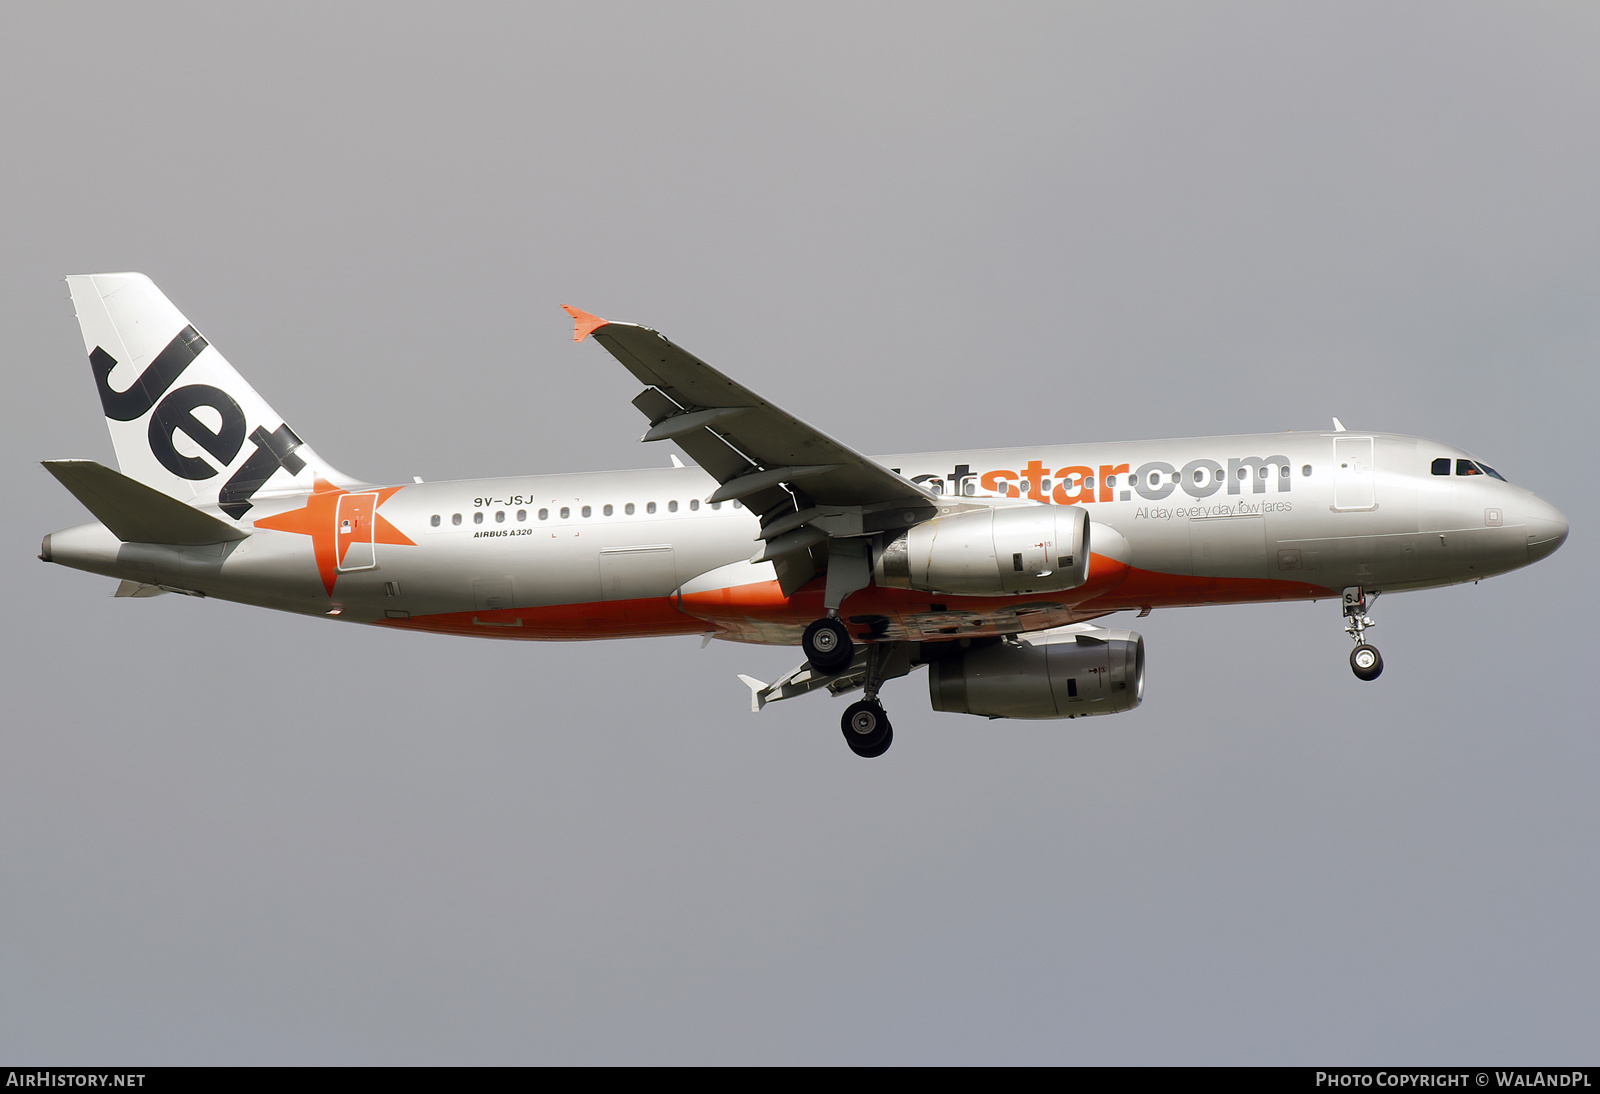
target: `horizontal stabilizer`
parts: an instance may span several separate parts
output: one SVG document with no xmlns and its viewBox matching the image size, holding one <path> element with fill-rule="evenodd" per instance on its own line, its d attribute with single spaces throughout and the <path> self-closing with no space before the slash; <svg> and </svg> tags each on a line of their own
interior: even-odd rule
<svg viewBox="0 0 1600 1094">
<path fill-rule="evenodd" d="M 112 595 L 117 598 L 148 598 L 165 594 L 166 590 L 156 585 L 125 579 L 120 583 Z"/>
<path fill-rule="evenodd" d="M 43 465 L 121 541 L 186 545 L 200 545 L 245 539 L 249 533 L 94 461 L 84 460 L 44 461 Z"/>
</svg>

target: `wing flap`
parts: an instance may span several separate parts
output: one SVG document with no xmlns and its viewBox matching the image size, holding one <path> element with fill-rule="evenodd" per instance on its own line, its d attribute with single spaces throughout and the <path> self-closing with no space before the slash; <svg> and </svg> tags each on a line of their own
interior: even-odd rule
<svg viewBox="0 0 1600 1094">
<path fill-rule="evenodd" d="M 868 663 L 872 655 L 871 647 L 862 646 L 856 653 L 849 666 L 841 671 L 829 674 L 818 672 L 807 661 L 770 684 L 743 674 L 738 677 L 751 690 L 751 710 L 758 713 L 767 704 L 803 695 L 825 687 L 834 697 L 864 687 L 868 674 Z M 883 654 L 882 681 L 904 677 L 921 664 L 912 660 L 912 646 L 906 643 L 892 643 L 888 651 Z"/>
</svg>

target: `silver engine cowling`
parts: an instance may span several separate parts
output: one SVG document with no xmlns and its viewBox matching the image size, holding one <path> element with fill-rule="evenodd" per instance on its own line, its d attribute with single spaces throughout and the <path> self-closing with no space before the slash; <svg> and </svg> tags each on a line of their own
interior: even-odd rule
<svg viewBox="0 0 1600 1094">
<path fill-rule="evenodd" d="M 1144 642 L 1138 633 L 1078 625 L 998 643 L 956 651 L 929 663 L 929 690 L 933 710 L 999 718 L 1046 719 L 1125 712 L 1141 704 L 1144 680 Z"/>
<path fill-rule="evenodd" d="M 1079 505 L 1022 505 L 991 508 L 931 519 L 892 538 L 874 560 L 874 579 L 878 586 L 949 594 L 990 596 L 1057 592 L 1079 587 L 1088 580 L 1090 543 L 1088 513 Z"/>
</svg>

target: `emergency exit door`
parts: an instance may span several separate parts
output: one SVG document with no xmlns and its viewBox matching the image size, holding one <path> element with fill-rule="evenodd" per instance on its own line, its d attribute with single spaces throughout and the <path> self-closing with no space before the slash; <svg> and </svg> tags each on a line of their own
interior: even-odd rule
<svg viewBox="0 0 1600 1094">
<path fill-rule="evenodd" d="M 378 494 L 374 493 L 349 493 L 340 496 L 336 514 L 335 542 L 337 553 L 337 568 L 340 572 L 375 568 L 375 529 Z"/>
</svg>

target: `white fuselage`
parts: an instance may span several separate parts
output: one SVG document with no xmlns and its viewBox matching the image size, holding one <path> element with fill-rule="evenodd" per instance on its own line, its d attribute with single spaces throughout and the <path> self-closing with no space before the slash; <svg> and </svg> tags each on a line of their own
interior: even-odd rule
<svg viewBox="0 0 1600 1094">
<path fill-rule="evenodd" d="M 718 482 L 695 467 L 421 483 L 314 495 L 259 496 L 243 541 L 199 547 L 122 543 L 97 523 L 48 536 L 43 554 L 52 561 L 144 584 L 346 620 L 496 637 L 564 639 L 701 632 L 748 641 L 793 643 L 818 610 L 805 589 L 788 598 L 774 591 L 770 570 L 746 562 L 759 547 L 757 518 L 736 502 L 706 503 Z M 1093 523 L 1091 580 L 1069 596 L 963 598 L 869 588 L 852 595 L 842 612 L 893 620 L 888 636 L 931 639 L 950 634 L 948 615 L 965 612 L 962 634 L 1033 630 L 1129 608 L 1326 597 L 1352 585 L 1388 591 L 1471 581 L 1526 565 L 1559 546 L 1567 526 L 1558 511 L 1525 489 L 1481 473 L 1455 474 L 1466 453 L 1434 442 L 1390 434 L 1290 433 L 887 456 L 879 462 L 947 497 L 1002 498 L 1084 506 Z"/>
</svg>

